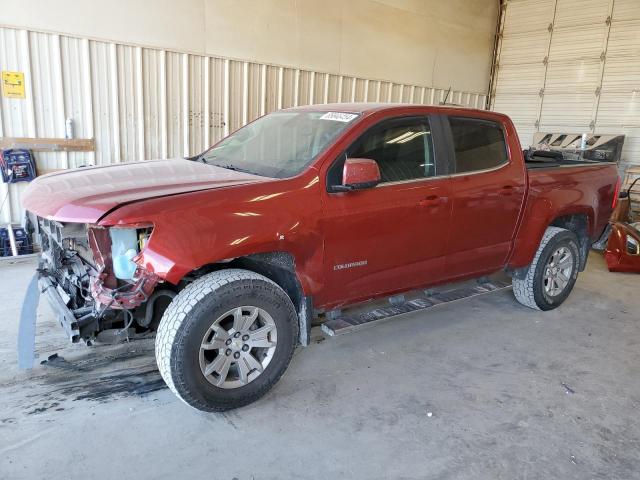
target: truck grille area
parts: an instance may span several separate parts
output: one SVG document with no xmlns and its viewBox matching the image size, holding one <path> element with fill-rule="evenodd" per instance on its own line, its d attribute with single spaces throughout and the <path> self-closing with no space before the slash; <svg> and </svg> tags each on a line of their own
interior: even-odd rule
<svg viewBox="0 0 640 480">
<path fill-rule="evenodd" d="M 119 280 L 113 274 L 112 268 L 110 235 L 108 229 L 77 223 L 66 223 L 40 218 L 38 223 L 42 249 L 38 280 L 41 291 L 48 296 L 49 302 L 70 339 L 74 342 L 81 340 L 91 343 L 98 334 L 107 329 L 116 329 L 116 335 L 135 333 L 136 329 L 143 331 L 148 330 L 154 320 L 154 302 L 159 296 L 176 295 L 168 289 L 153 293 L 159 281 L 158 275 L 139 268 L 132 280 Z M 138 309 L 144 302 L 147 307 Z"/>
<path fill-rule="evenodd" d="M 90 293 L 90 272 L 94 269 L 92 253 L 87 240 L 87 224 L 63 223 L 40 218 L 38 222 L 42 248 L 42 254 L 41 273 L 52 278 L 60 295 L 71 310 L 89 306 L 93 303 Z"/>
</svg>

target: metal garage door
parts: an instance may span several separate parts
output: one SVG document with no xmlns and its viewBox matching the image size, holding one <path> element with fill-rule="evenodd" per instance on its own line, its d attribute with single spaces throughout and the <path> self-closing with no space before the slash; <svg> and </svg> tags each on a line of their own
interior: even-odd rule
<svg viewBox="0 0 640 480">
<path fill-rule="evenodd" d="M 523 148 L 531 144 L 534 132 L 601 133 L 622 133 L 626 135 L 621 167 L 631 163 L 640 164 L 640 0 L 507 0 L 503 6 L 496 66 L 492 90 L 491 109 L 509 114 L 516 124 Z"/>
</svg>

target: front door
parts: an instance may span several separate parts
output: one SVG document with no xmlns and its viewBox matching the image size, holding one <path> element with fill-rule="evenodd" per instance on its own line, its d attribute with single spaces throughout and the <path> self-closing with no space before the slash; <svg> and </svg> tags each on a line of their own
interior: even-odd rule
<svg viewBox="0 0 640 480">
<path fill-rule="evenodd" d="M 322 227 L 325 240 L 325 286 L 323 294 L 317 303 L 331 307 L 405 290 L 440 280 L 444 274 L 444 261 L 451 209 L 449 179 L 443 176 L 434 154 L 434 140 L 429 120 L 426 116 L 398 118 L 384 121 L 365 131 L 330 168 L 327 178 L 328 185 L 340 183 L 344 158 L 367 158 L 377 161 L 381 174 L 382 182 L 374 188 L 344 193 L 328 193 L 324 196 Z"/>
</svg>

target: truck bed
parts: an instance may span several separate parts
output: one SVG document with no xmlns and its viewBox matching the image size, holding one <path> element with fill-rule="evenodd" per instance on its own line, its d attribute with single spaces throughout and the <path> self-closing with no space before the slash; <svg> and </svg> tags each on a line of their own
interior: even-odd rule
<svg viewBox="0 0 640 480">
<path fill-rule="evenodd" d="M 583 158 L 578 154 L 568 155 L 557 151 L 525 150 L 523 154 L 525 161 L 526 168 L 531 170 L 532 169 L 549 168 L 569 166 L 579 166 L 603 164 L 611 164 L 612 162 L 607 161 L 587 159 Z"/>
<path fill-rule="evenodd" d="M 539 169 L 559 167 L 574 166 L 587 166 L 592 165 L 607 164 L 611 162 L 606 162 L 586 160 L 552 160 L 543 162 L 529 161 L 524 162 L 528 170 Z"/>
<path fill-rule="evenodd" d="M 522 216 L 522 221 L 516 235 L 514 245 L 514 253 L 509 262 L 511 268 L 519 268 L 528 265 L 531 260 L 531 255 L 537 248 L 542 234 L 547 227 L 560 217 L 583 214 L 588 218 L 587 232 L 591 242 L 595 242 L 600 237 L 606 226 L 611 213 L 617 174 L 616 164 L 611 162 L 565 162 L 559 162 L 540 163 L 532 168 L 527 165 L 528 181 L 528 194 Z"/>
</svg>

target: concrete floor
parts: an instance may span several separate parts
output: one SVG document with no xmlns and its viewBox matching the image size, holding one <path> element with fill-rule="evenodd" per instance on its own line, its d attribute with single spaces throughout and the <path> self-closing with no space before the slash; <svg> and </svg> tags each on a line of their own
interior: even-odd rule
<svg viewBox="0 0 640 480">
<path fill-rule="evenodd" d="M 454 303 L 424 312 L 415 312 L 354 334 L 324 340 L 318 331 L 310 348 L 299 349 L 286 375 L 274 389 L 258 403 L 226 415 L 202 414 L 183 405 L 164 387 L 154 365 L 152 340 L 135 341 L 127 345 L 94 347 L 67 344 L 47 305 L 41 305 L 36 346 L 40 361 L 57 352 L 59 357 L 29 372 L 17 371 L 15 346 L 21 298 L 34 268 L 33 263 L 0 266 L 0 477 L 4 479 L 77 478 L 148 478 L 281 479 L 285 478 L 414 479 L 640 479 L 640 276 L 607 273 L 600 255 L 592 254 L 587 272 L 582 274 L 572 295 L 560 309 L 542 314 L 518 305 L 508 290 Z"/>
</svg>

